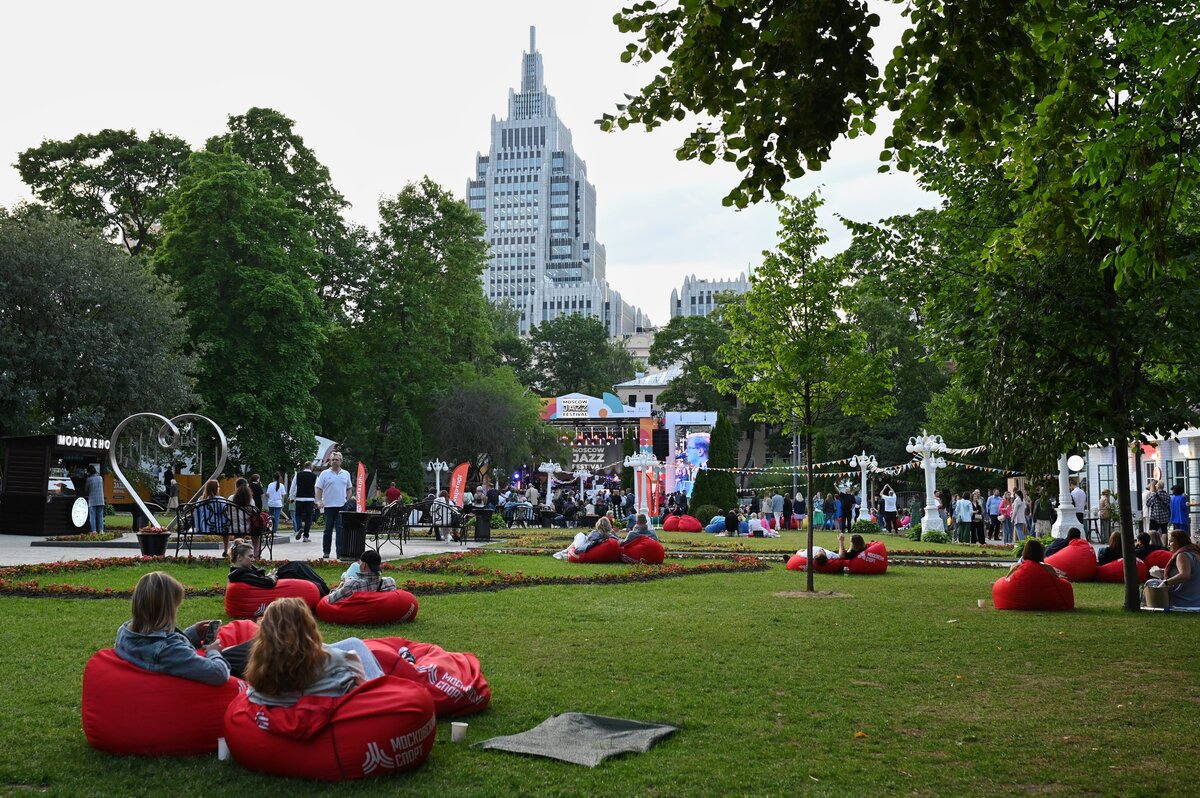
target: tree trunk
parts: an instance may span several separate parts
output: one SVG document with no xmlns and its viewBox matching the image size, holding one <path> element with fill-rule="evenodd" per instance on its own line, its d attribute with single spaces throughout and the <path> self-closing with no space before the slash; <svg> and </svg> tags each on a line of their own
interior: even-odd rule
<svg viewBox="0 0 1200 798">
<path fill-rule="evenodd" d="M 1130 481 L 1128 471 L 1129 440 L 1123 435 L 1115 438 L 1114 445 L 1117 461 L 1116 465 L 1117 479 L 1118 502 L 1124 571 L 1125 596 L 1124 609 L 1131 611 L 1140 611 L 1139 581 L 1137 573 L 1132 515 L 1132 503 L 1130 493 Z"/>
<path fill-rule="evenodd" d="M 805 441 L 806 484 L 805 489 L 811 503 L 811 487 L 813 483 L 813 444 L 811 398 L 809 391 L 806 387 L 804 395 Z M 813 549 L 814 541 L 813 519 L 814 515 L 813 508 L 809 506 L 807 530 L 806 577 L 806 590 L 810 592 L 814 591 Z"/>
</svg>

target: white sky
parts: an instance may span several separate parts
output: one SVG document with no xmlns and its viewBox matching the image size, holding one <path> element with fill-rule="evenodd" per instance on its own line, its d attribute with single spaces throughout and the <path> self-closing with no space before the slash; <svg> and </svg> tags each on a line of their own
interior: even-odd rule
<svg viewBox="0 0 1200 798">
<path fill-rule="evenodd" d="M 108 128 L 168 131 L 196 146 L 224 128 L 226 117 L 254 106 L 272 107 L 295 120 L 298 133 L 330 169 L 335 186 L 352 202 L 351 219 L 374 228 L 378 200 L 426 174 L 461 197 L 478 151 L 487 151 L 491 115 L 504 116 L 508 89 L 519 85 L 521 54 L 528 46 L 528 27 L 535 24 L 548 87 L 598 190 L 597 237 L 607 248 L 609 282 L 660 325 L 669 321 L 669 293 L 688 276 L 735 277 L 775 244 L 776 213 L 768 204 L 738 212 L 719 204 L 738 176 L 728 165 L 677 161 L 674 154 L 686 126 L 603 134 L 592 122 L 651 77 L 651 69 L 619 63 L 626 38 L 611 23 L 612 14 L 632 0 L 470 2 L 280 2 L 274 0 L 90 3 L 43 0 L 0 6 L 0 206 L 31 198 L 13 166 L 19 152 L 40 142 Z M 833 214 L 867 221 L 933 204 L 908 175 L 876 173 L 883 132 L 873 139 L 840 142 L 827 168 L 795 182 L 793 194 L 822 187 L 831 252 L 845 247 L 849 238 Z M 876 8 L 886 22 L 876 37 L 877 52 L 890 53 L 902 29 L 894 6 Z"/>
</svg>

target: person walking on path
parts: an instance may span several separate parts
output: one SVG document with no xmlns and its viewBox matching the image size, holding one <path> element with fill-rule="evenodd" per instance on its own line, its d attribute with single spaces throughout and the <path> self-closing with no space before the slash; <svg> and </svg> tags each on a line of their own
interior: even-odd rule
<svg viewBox="0 0 1200 798">
<path fill-rule="evenodd" d="M 352 492 L 353 486 L 349 473 L 341 468 L 343 457 L 340 452 L 334 452 L 330 457 L 330 468 L 322 472 L 315 482 L 315 498 L 316 508 L 323 511 L 325 515 L 325 523 L 322 542 L 323 548 L 322 559 L 329 559 L 331 550 L 331 543 L 336 544 L 334 551 L 342 550 L 341 540 L 343 528 L 341 514 L 342 509 Z"/>
<path fill-rule="evenodd" d="M 87 470 L 87 476 L 85 484 L 89 513 L 89 521 L 91 532 L 97 534 L 104 532 L 104 526 L 106 503 L 104 495 L 103 478 L 98 474 L 95 465 L 88 465 Z"/>
<path fill-rule="evenodd" d="M 290 490 L 290 494 L 294 500 L 293 524 L 296 540 L 302 539 L 307 543 L 310 538 L 310 530 L 314 519 L 315 501 L 315 484 L 317 478 L 313 471 L 313 463 L 306 463 L 303 470 L 296 474 Z"/>
</svg>

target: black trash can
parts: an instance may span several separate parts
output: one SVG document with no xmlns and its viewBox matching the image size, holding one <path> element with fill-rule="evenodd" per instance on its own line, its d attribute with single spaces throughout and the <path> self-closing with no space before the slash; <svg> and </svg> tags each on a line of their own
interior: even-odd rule
<svg viewBox="0 0 1200 798">
<path fill-rule="evenodd" d="M 366 545 L 366 525 L 368 514 L 355 511 L 341 511 L 342 527 L 341 544 L 337 552 L 338 559 L 345 561 L 356 561 L 361 557 Z"/>
<path fill-rule="evenodd" d="M 492 513 L 488 510 L 475 513 L 475 533 L 474 538 L 475 542 L 486 542 L 491 540 L 491 529 Z"/>
</svg>

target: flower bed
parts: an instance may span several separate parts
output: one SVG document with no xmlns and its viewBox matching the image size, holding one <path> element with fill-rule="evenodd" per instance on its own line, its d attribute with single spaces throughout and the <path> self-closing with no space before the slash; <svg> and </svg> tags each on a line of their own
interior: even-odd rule
<svg viewBox="0 0 1200 798">
<path fill-rule="evenodd" d="M 768 567 L 760 558 L 735 554 L 719 560 L 693 564 L 632 565 L 625 569 L 606 573 L 550 575 L 528 575 L 520 571 L 510 572 L 478 566 L 469 560 L 482 552 L 466 551 L 418 560 L 382 564 L 385 571 L 479 577 L 468 583 L 445 581 L 396 580 L 399 588 L 415 593 L 428 594 L 491 591 L 520 587 L 561 584 L 609 584 L 644 581 L 700 574 L 759 571 Z M 225 562 L 211 558 L 139 557 L 135 558 L 109 558 L 16 566 L 0 569 L 0 595 L 32 597 L 107 598 L 129 598 L 133 589 L 98 588 L 71 584 L 46 584 L 34 578 L 109 568 L 142 565 L 149 561 L 225 568 Z M 184 585 L 187 596 L 221 596 L 225 588 L 197 588 Z"/>
</svg>

